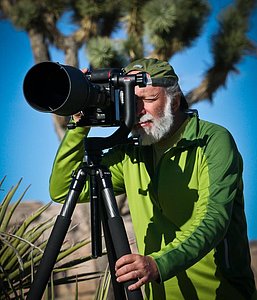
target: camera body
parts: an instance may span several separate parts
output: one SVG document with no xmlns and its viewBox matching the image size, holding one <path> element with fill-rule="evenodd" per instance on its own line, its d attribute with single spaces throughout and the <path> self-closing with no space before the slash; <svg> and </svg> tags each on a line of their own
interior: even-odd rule
<svg viewBox="0 0 257 300">
<path fill-rule="evenodd" d="M 77 126 L 120 126 L 121 122 L 124 121 L 124 93 L 121 87 L 114 84 L 114 80 L 118 80 L 123 74 L 122 69 L 111 68 L 109 69 L 101 69 L 86 73 L 85 75 L 90 83 L 91 88 L 96 92 L 93 98 L 84 110 L 81 111 L 82 116 L 81 120 L 77 124 Z"/>
<path fill-rule="evenodd" d="M 76 126 L 119 126 L 124 123 L 128 127 L 132 127 L 135 120 L 136 108 L 136 102 L 134 90 L 136 85 L 143 87 L 147 85 L 147 77 L 145 72 L 132 75 L 125 75 L 122 69 L 113 68 L 107 69 L 99 69 L 92 72 L 83 73 L 82 71 L 74 67 L 52 62 L 43 62 L 33 66 L 27 73 L 24 79 L 23 88 L 24 96 L 30 106 L 41 112 L 53 113 L 62 116 L 70 116 L 75 114 L 81 112 L 83 116 Z"/>
</svg>

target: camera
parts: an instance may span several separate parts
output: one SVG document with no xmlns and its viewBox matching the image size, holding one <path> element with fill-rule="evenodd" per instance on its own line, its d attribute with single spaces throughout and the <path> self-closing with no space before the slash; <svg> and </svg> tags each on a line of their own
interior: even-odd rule
<svg viewBox="0 0 257 300">
<path fill-rule="evenodd" d="M 133 126 L 135 120 L 136 108 L 136 103 L 134 89 L 136 85 L 143 87 L 147 85 L 147 77 L 145 72 L 132 75 L 125 75 L 123 69 L 118 68 L 100 69 L 85 73 L 75 67 L 52 62 L 43 62 L 33 66 L 25 76 L 23 84 L 23 90 L 25 98 L 30 106 L 41 112 L 52 113 L 62 116 L 69 116 L 81 112 L 83 116 L 81 120 L 77 123 L 77 126 L 120 126 L 123 122 L 129 127 Z"/>
</svg>

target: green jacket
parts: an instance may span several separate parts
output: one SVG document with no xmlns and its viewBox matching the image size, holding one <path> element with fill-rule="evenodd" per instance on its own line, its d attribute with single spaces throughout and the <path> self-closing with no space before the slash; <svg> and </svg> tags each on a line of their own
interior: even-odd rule
<svg viewBox="0 0 257 300">
<path fill-rule="evenodd" d="M 112 174 L 113 187 L 115 194 L 126 193 L 136 237 L 139 253 L 152 256 L 155 260 L 158 266 L 162 282 L 147 284 L 145 288 L 147 299 L 186 299 L 190 300 L 199 299 L 205 300 L 214 299 L 254 299 L 255 288 L 253 274 L 250 265 L 250 257 L 244 208 L 242 174 L 242 160 L 232 137 L 228 131 L 221 126 L 200 120 L 195 113 L 184 126 L 175 139 L 170 139 L 163 149 L 153 146 L 144 146 L 138 147 L 131 145 L 117 146 L 104 155 L 102 162 L 109 167 Z M 88 131 L 84 128 L 78 128 L 68 131 L 58 151 L 54 164 L 50 182 L 50 193 L 53 200 L 59 202 L 63 202 L 68 191 L 71 179 L 71 171 L 77 169 L 81 163 L 83 156 L 83 138 Z M 88 184 L 80 195 L 80 201 L 88 201 Z"/>
</svg>

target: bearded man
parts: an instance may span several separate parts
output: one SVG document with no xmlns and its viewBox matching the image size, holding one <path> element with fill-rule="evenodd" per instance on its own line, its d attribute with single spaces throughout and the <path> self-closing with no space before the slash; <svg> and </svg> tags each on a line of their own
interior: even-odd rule
<svg viewBox="0 0 257 300">
<path fill-rule="evenodd" d="M 144 58 L 129 64 L 125 69 L 126 74 L 135 74 L 139 72 L 147 72 L 149 84 L 145 87 L 134 87 L 137 101 L 137 121 L 132 131 L 132 135 L 139 135 L 142 146 L 126 145 L 116 146 L 103 156 L 102 162 L 111 171 L 114 191 L 117 196 L 126 192 L 139 252 L 123 256 L 116 261 L 116 274 L 118 283 L 134 279 L 139 279 L 128 288 L 132 290 L 145 286 L 146 299 L 203 299 L 257 299 L 253 275 L 250 265 L 250 258 L 243 198 L 242 167 L 242 158 L 230 133 L 223 127 L 199 119 L 197 112 L 189 109 L 186 100 L 178 84 L 178 77 L 168 62 Z M 50 193 L 54 201 L 63 202 L 69 190 L 71 170 L 76 170 L 80 165 L 83 158 L 83 139 L 90 129 L 78 127 L 72 131 L 68 131 L 58 151 L 53 168 L 50 183 Z M 90 200 L 87 183 L 80 196 L 81 203 Z M 80 117 L 76 114 L 73 119 L 78 122 Z"/>
</svg>

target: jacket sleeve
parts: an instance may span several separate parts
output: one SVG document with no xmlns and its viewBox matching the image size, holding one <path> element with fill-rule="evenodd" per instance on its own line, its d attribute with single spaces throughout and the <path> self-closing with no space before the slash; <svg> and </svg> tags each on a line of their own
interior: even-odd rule
<svg viewBox="0 0 257 300">
<path fill-rule="evenodd" d="M 151 254 L 158 266 L 162 282 L 176 275 L 181 271 L 190 267 L 202 258 L 209 252 L 217 246 L 220 241 L 224 238 L 231 220 L 233 205 L 237 198 L 242 198 L 242 183 L 241 179 L 242 171 L 242 160 L 232 137 L 226 130 L 217 133 L 213 132 L 209 137 L 205 146 L 201 148 L 201 156 L 198 162 L 198 200 L 196 204 L 196 212 L 191 224 L 190 228 L 185 231 L 178 231 L 174 240 L 159 251 Z"/>
<path fill-rule="evenodd" d="M 72 178 L 71 176 L 73 171 L 76 171 L 80 166 L 82 162 L 84 153 L 83 138 L 88 134 L 89 130 L 88 128 L 78 127 L 72 130 L 67 130 L 67 131 L 60 145 L 55 158 L 50 178 L 49 188 L 50 192 L 50 196 L 52 200 L 56 202 L 63 203 L 68 193 Z M 88 197 L 88 188 L 87 184 L 86 184 L 80 196 L 80 201 L 85 201 Z"/>
<path fill-rule="evenodd" d="M 49 186 L 51 199 L 56 202 L 60 203 L 64 202 L 68 193 L 72 178 L 71 176 L 73 171 L 77 171 L 83 162 L 84 152 L 84 137 L 86 137 L 89 131 L 89 128 L 82 127 L 78 127 L 72 130 L 68 130 L 58 150 L 54 161 L 50 179 L 50 184 Z M 119 147 L 115 147 L 104 154 L 101 163 L 110 169 L 112 176 L 112 182 L 115 195 L 121 194 L 125 192 L 124 179 L 123 180 L 122 161 L 125 153 Z M 89 201 L 89 189 L 88 182 L 87 180 L 79 198 L 79 202 L 85 202 Z"/>
</svg>

